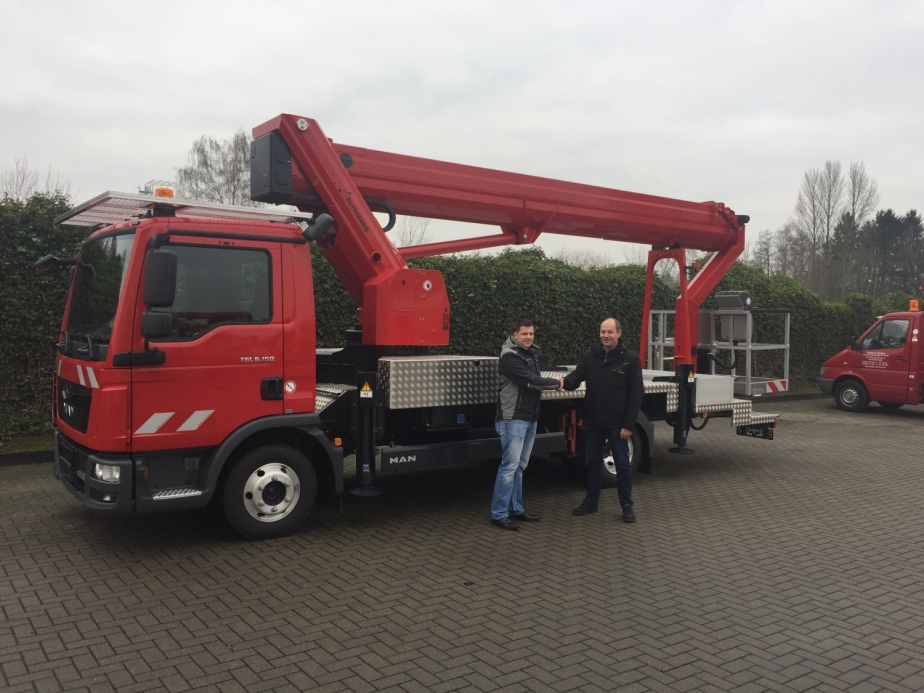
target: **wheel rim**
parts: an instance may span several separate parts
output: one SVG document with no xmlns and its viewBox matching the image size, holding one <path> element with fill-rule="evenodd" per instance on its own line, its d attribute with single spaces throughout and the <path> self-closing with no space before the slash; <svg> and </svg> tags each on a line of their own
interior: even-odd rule
<svg viewBox="0 0 924 693">
<path fill-rule="evenodd" d="M 841 393 L 841 399 L 844 404 L 848 406 L 853 406 L 859 401 L 859 393 L 854 387 L 845 387 Z"/>
<path fill-rule="evenodd" d="M 262 522 L 277 522 L 290 514 L 297 504 L 300 496 L 300 486 L 298 476 L 290 467 L 277 463 L 270 463 L 257 468 L 247 480 L 243 489 L 243 502 L 248 513 L 255 519 Z"/>
<path fill-rule="evenodd" d="M 608 446 L 604 458 L 604 465 L 607 472 L 614 475 L 618 472 L 615 461 L 615 458 L 610 448 Z M 634 455 L 633 442 L 631 437 L 627 439 L 628 453 L 630 465 Z"/>
</svg>

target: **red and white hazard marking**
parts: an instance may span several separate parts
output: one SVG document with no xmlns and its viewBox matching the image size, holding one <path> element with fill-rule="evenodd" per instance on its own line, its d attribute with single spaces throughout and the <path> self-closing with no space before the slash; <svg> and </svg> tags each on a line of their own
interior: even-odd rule
<svg viewBox="0 0 924 693">
<path fill-rule="evenodd" d="M 771 380 L 766 383 L 768 393 L 769 392 L 774 393 L 787 392 L 787 380 Z"/>
<path fill-rule="evenodd" d="M 210 417 L 214 410 L 198 410 L 189 415 L 175 430 L 168 426 L 168 430 L 161 431 L 161 428 L 174 416 L 175 412 L 160 412 L 152 414 L 134 433 L 134 435 L 146 435 L 160 432 L 187 432 L 196 430 Z"/>
</svg>

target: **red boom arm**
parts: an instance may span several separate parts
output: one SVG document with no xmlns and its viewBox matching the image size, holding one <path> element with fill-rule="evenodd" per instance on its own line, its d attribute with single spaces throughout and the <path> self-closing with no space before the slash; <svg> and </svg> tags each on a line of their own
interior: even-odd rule
<svg viewBox="0 0 924 693">
<path fill-rule="evenodd" d="M 691 363 L 699 306 L 744 248 L 744 225 L 729 208 L 714 202 L 696 203 L 341 145 L 328 140 L 316 121 L 292 115 L 282 115 L 252 130 L 255 139 L 277 130 L 291 152 L 292 183 L 286 202 L 306 211 L 326 209 L 336 219 L 337 236 L 333 244 L 323 238 L 319 244 L 360 308 L 364 343 L 381 345 L 448 344 L 449 305 L 440 273 L 409 270 L 404 259 L 512 244 L 532 244 L 541 232 L 648 244 L 657 248 L 686 248 L 715 252 L 711 260 L 681 293 L 677 303 L 678 319 L 675 363 Z M 379 209 L 386 205 L 397 214 L 496 225 L 501 233 L 482 237 L 396 249 L 383 232 L 366 199 Z M 681 336 L 679 325 L 689 326 Z"/>
</svg>

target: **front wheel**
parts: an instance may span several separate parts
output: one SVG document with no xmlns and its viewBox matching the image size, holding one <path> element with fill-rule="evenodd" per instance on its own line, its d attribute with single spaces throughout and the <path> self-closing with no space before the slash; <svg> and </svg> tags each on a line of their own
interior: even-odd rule
<svg viewBox="0 0 924 693">
<path fill-rule="evenodd" d="M 855 412 L 861 412 L 865 410 L 869 403 L 870 399 L 865 387 L 859 381 L 853 380 L 845 380 L 838 385 L 835 391 L 834 396 L 837 407 L 844 411 Z"/>
<path fill-rule="evenodd" d="M 604 459 L 602 481 L 603 488 L 615 488 L 617 485 L 617 470 L 615 458 L 608 443 L 604 449 Z M 643 450 L 642 443 L 637 431 L 633 431 L 632 435 L 628 440 L 628 453 L 631 464 L 633 475 L 637 473 L 641 464 L 642 454 Z"/>
<path fill-rule="evenodd" d="M 246 539 L 260 539 L 283 535 L 292 532 L 303 524 L 314 505 L 317 495 L 317 477 L 313 466 L 301 452 L 287 445 L 273 444 L 255 449 L 244 455 L 234 466 L 225 485 L 223 500 L 226 517 L 235 531 Z"/>
</svg>

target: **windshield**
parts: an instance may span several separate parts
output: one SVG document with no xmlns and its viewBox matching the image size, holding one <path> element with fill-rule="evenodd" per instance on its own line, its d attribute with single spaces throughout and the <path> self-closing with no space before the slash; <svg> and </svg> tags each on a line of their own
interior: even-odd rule
<svg viewBox="0 0 924 693">
<path fill-rule="evenodd" d="M 106 237 L 91 241 L 85 244 L 80 252 L 75 272 L 72 296 L 66 331 L 71 339 L 82 338 L 107 342 L 111 335 L 114 319 L 125 277 L 129 258 L 135 235 L 130 233 Z"/>
</svg>

